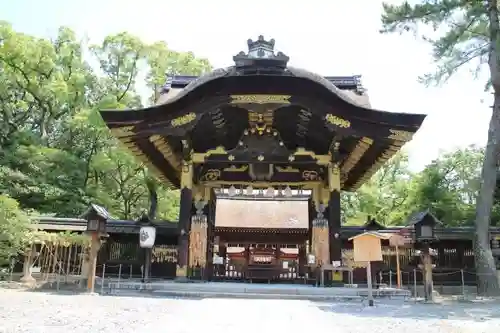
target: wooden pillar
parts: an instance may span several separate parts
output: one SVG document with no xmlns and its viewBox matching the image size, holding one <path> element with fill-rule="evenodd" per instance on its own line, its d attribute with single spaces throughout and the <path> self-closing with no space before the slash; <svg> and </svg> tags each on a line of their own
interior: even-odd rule
<svg viewBox="0 0 500 333">
<path fill-rule="evenodd" d="M 306 245 L 305 243 L 303 244 L 299 244 L 298 255 L 298 276 L 302 277 L 305 276 L 306 270 L 306 262 L 307 260 L 306 255 L 307 257 L 306 249 Z"/>
<path fill-rule="evenodd" d="M 210 188 L 197 188 L 197 192 L 195 195 L 195 214 L 191 220 L 191 230 L 189 236 L 189 266 L 191 270 L 199 273 L 199 277 L 201 278 L 207 263 L 207 259 L 206 257 L 208 245 L 207 235 L 208 233 L 208 216 L 203 212 L 210 198 Z"/>
<path fill-rule="evenodd" d="M 150 281 L 151 276 L 151 272 L 152 252 L 152 248 L 145 248 L 143 249 L 144 253 L 144 272 L 143 281 L 147 283 Z"/>
<path fill-rule="evenodd" d="M 213 276 L 214 269 L 213 264 L 214 246 L 215 230 L 215 199 L 211 195 L 211 199 L 208 204 L 205 208 L 205 215 L 206 213 L 208 218 L 207 222 L 208 226 L 207 231 L 207 238 L 206 259 L 206 267 L 204 273 L 204 279 L 210 281 L 212 280 Z"/>
<path fill-rule="evenodd" d="M 80 280 L 80 287 L 83 288 L 87 285 L 89 266 L 90 268 L 90 247 L 82 246 L 81 252 L 80 253 L 81 259 Z"/>
<path fill-rule="evenodd" d="M 99 234 L 98 232 L 92 232 L 91 237 L 91 243 L 89 257 L 89 264 L 87 280 L 87 291 L 90 293 L 94 293 L 95 285 L 95 279 L 97 262 L 97 258 L 99 250 L 101 244 Z"/>
<path fill-rule="evenodd" d="M 313 255 L 314 254 L 316 262 L 316 266 L 328 264 L 330 262 L 329 255 L 328 220 L 324 216 L 325 206 L 321 198 L 322 194 L 322 188 L 317 188 L 313 190 L 313 200 L 315 205 L 316 213 L 316 217 L 312 221 L 312 239 L 311 246 Z"/>
<path fill-rule="evenodd" d="M 189 251 L 189 234 L 191 223 L 191 212 L 193 197 L 192 193 L 193 173 L 193 166 L 191 162 L 184 161 L 182 166 L 181 179 L 180 204 L 178 230 L 179 228 L 176 275 L 177 279 L 181 281 L 187 279 L 188 269 L 187 271 Z"/>
<path fill-rule="evenodd" d="M 424 293 L 426 301 L 433 301 L 433 288 L 432 265 L 432 259 L 430 251 L 430 247 L 428 244 L 424 244 L 422 251 L 422 260 L 424 277 L 423 275 L 424 283 Z"/>
<path fill-rule="evenodd" d="M 308 223 L 308 234 L 307 249 L 307 253 L 311 253 L 313 252 L 312 245 L 312 233 L 313 221 L 316 216 L 316 210 L 315 201 L 311 197 L 308 201 L 308 213 L 309 218 Z"/>
<path fill-rule="evenodd" d="M 338 164 L 334 163 L 329 166 L 329 192 L 328 215 L 329 241 L 329 256 L 331 261 L 341 261 L 342 255 L 342 244 L 340 236 L 341 228 L 341 210 L 340 193 L 341 189 L 340 178 L 340 172 Z"/>
<path fill-rule="evenodd" d="M 224 278 L 226 274 L 226 270 L 227 250 L 227 245 L 225 242 L 221 242 L 220 244 L 219 242 L 219 256 L 223 258 L 223 262 L 222 265 L 218 265 L 218 275 L 220 276 L 224 276 Z"/>
</svg>

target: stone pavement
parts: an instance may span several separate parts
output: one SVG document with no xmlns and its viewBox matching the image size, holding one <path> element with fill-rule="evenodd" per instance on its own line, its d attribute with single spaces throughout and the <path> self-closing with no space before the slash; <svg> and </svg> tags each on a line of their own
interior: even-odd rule
<svg viewBox="0 0 500 333">
<path fill-rule="evenodd" d="M 316 302 L 299 300 L 252 300 L 230 299 L 203 299 L 197 300 L 142 297 L 131 297 L 71 295 L 60 295 L 48 293 L 11 290 L 0 290 L 0 332 L 90 333 L 141 332 L 154 333 L 158 332 L 179 333 L 212 332 L 264 333 L 271 332 L 304 333 L 312 330 L 347 333 L 351 332 L 390 333 L 435 333 L 439 332 L 484 333 L 497 332 L 500 325 L 500 306 L 496 304 L 482 304 L 476 305 L 455 303 L 451 305 L 410 304 L 399 301 L 380 300 L 373 309 L 358 302 Z"/>
</svg>

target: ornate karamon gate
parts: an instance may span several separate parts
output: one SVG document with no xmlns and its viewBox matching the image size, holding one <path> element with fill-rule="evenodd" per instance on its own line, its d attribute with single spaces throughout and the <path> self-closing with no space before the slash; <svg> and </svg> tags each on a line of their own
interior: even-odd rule
<svg viewBox="0 0 500 333">
<path fill-rule="evenodd" d="M 177 269 L 177 276 L 184 279 L 192 267 L 205 267 L 210 276 L 214 246 L 215 192 L 229 188 L 244 191 L 295 191 L 311 193 L 309 221 L 311 240 L 308 251 L 315 257 L 315 265 L 341 261 L 342 244 L 339 236 L 341 223 L 340 191 L 354 191 L 368 179 L 412 137 L 422 124 L 426 115 L 388 112 L 371 109 L 366 91 L 361 86 L 359 76 L 343 77 L 325 77 L 287 65 L 289 58 L 282 53 L 274 51 L 274 40 L 266 41 L 261 35 L 257 41 L 248 40 L 248 53 L 241 52 L 234 57 L 234 66 L 218 69 L 199 77 L 177 76 L 169 79 L 157 104 L 148 108 L 132 110 L 102 110 L 101 115 L 113 134 L 165 182 L 170 186 L 181 191 Z"/>
</svg>

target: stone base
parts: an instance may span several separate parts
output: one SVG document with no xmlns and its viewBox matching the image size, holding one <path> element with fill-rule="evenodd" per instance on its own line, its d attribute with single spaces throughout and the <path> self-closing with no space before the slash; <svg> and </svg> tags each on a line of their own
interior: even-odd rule
<svg viewBox="0 0 500 333">
<path fill-rule="evenodd" d="M 99 296 L 99 293 L 95 292 L 86 292 L 85 294 L 89 296 Z"/>
<path fill-rule="evenodd" d="M 25 275 L 21 277 L 20 282 L 28 284 L 34 284 L 36 282 L 35 278 L 34 278 L 30 275 Z"/>
<path fill-rule="evenodd" d="M 179 276 L 174 279 L 174 282 L 179 283 L 188 283 L 193 281 L 189 280 L 186 276 Z"/>
</svg>

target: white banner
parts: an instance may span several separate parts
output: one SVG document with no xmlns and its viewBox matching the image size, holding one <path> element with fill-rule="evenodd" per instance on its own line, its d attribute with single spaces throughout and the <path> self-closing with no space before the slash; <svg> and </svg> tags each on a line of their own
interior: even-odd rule
<svg viewBox="0 0 500 333">
<path fill-rule="evenodd" d="M 221 265 L 225 262 L 223 262 L 223 258 L 219 256 L 216 254 L 214 254 L 213 259 L 213 264 L 220 265 Z"/>
<path fill-rule="evenodd" d="M 143 226 L 145 227 L 141 227 L 139 235 L 140 241 L 140 247 L 143 248 L 151 248 L 154 246 L 156 234 L 156 228 L 151 226 Z"/>
<path fill-rule="evenodd" d="M 309 254 L 307 257 L 307 263 L 311 265 L 314 264 L 315 264 L 316 259 L 314 255 L 313 254 Z"/>
</svg>

